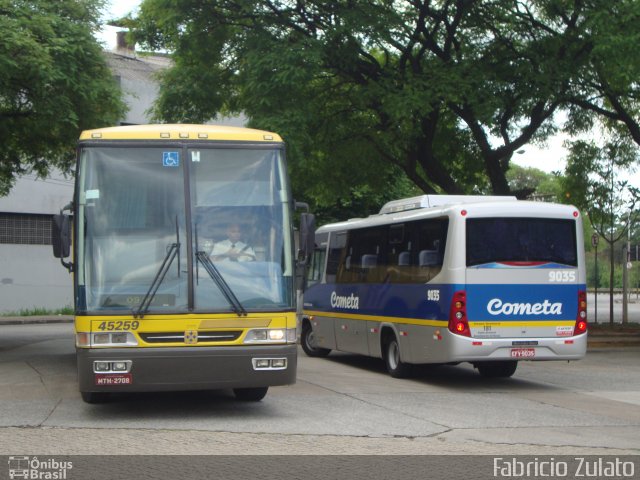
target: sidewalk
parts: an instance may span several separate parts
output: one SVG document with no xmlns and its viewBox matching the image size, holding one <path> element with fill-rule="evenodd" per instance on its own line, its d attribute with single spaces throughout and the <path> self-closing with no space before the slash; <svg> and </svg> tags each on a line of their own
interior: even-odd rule
<svg viewBox="0 0 640 480">
<path fill-rule="evenodd" d="M 608 324 L 600 322 L 598 325 L 590 325 L 588 340 L 588 348 L 595 348 L 618 347 L 640 346 L 640 326 L 634 323 L 632 327 L 624 327 L 619 323 L 615 324 L 613 330 L 609 329 Z M 72 323 L 74 317 L 65 315 L 57 315 L 55 316 L 30 316 L 0 317 L 0 326 L 10 325 L 45 324 Z"/>
</svg>

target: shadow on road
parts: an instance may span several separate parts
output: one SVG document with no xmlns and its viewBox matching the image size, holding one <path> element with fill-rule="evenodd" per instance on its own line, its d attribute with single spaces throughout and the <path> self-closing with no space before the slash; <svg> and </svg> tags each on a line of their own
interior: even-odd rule
<svg viewBox="0 0 640 480">
<path fill-rule="evenodd" d="M 530 389 L 534 388 L 548 390 L 555 388 L 552 386 L 518 378 L 518 370 L 511 378 L 487 378 L 480 375 L 471 364 L 465 362 L 455 365 L 414 365 L 411 375 L 408 379 L 397 379 L 397 381 L 415 381 L 434 386 L 439 386 L 469 392 L 475 389 L 482 390 L 509 390 Z M 322 360 L 329 361 L 388 376 L 383 359 L 374 358 L 338 352 L 332 352 L 330 356 Z"/>
</svg>

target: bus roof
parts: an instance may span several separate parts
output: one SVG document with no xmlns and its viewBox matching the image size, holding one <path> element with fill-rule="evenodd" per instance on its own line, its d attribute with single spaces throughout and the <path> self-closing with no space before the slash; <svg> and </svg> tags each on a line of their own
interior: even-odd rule
<svg viewBox="0 0 640 480">
<path fill-rule="evenodd" d="M 499 196 L 477 195 L 436 195 L 432 194 L 391 201 L 386 203 L 380 210 L 379 214 L 386 214 L 423 208 L 451 205 L 482 202 L 516 201 L 516 196 Z"/>
<path fill-rule="evenodd" d="M 138 125 L 110 127 L 83 131 L 80 137 L 80 141 L 95 140 L 201 140 L 238 141 L 265 142 L 283 142 L 278 134 L 271 132 L 240 127 L 209 125 L 177 124 L 154 124 L 152 125 Z"/>
<path fill-rule="evenodd" d="M 580 215 L 576 206 L 543 202 L 517 200 L 513 197 L 505 197 L 485 196 L 480 200 L 478 196 L 468 196 L 465 200 L 463 196 L 450 196 L 451 203 L 443 201 L 442 203 L 436 202 L 436 206 L 421 206 L 417 205 L 412 209 L 402 209 L 372 215 L 365 218 L 356 218 L 321 226 L 317 229 L 317 233 L 367 227 L 442 216 L 460 215 L 462 206 L 465 218 L 484 217 L 525 217 L 576 218 Z M 398 206 L 406 201 L 409 205 L 422 197 L 415 197 L 396 201 Z"/>
</svg>

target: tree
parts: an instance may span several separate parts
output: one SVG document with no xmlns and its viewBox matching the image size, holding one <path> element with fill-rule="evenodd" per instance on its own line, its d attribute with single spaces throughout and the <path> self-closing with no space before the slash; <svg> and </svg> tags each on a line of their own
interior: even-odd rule
<svg viewBox="0 0 640 480">
<path fill-rule="evenodd" d="M 290 142 L 294 183 L 300 171 L 307 175 L 306 188 L 319 184 L 318 178 L 331 178 L 322 184 L 324 194 L 333 194 L 346 183 L 360 185 L 383 178 L 393 165 L 425 193 L 511 193 L 506 176 L 513 153 L 527 143 L 541 140 L 556 130 L 551 120 L 561 106 L 566 105 L 573 77 L 586 63 L 591 48 L 586 19 L 591 3 L 538 0 L 529 2 L 449 0 L 435 2 L 364 0 L 285 2 L 266 0 L 221 0 L 204 3 L 191 0 L 143 0 L 140 16 L 134 21 L 136 40 L 174 52 L 175 67 L 165 75 L 155 115 L 164 120 L 203 121 L 221 113 L 244 111 L 254 125 L 279 131 Z"/>
<path fill-rule="evenodd" d="M 617 128 L 625 131 L 636 144 L 640 145 L 640 85 L 638 81 L 640 74 L 640 57 L 637 53 L 637 46 L 640 42 L 640 3 L 635 0 L 621 0 L 613 2 L 605 0 L 589 0 L 589 15 L 585 19 L 584 28 L 589 45 L 587 59 L 571 82 L 568 99 L 568 109 L 570 120 L 567 125 L 569 132 L 574 133 L 588 131 L 599 121 L 607 124 L 609 128 Z"/>
<path fill-rule="evenodd" d="M 7 194 L 17 175 L 32 171 L 44 177 L 53 166 L 69 172 L 75 158 L 75 147 L 80 130 L 113 124 L 123 115 L 125 109 L 120 92 L 105 62 L 101 48 L 93 34 L 98 25 L 99 0 L 60 0 L 53 2 L 46 0 L 0 0 L 0 145 L 0 195 Z"/>
<path fill-rule="evenodd" d="M 628 137 L 612 137 L 606 140 L 602 146 L 592 140 L 588 141 L 581 140 L 572 142 L 563 181 L 567 199 L 586 213 L 594 230 L 610 246 L 610 323 L 613 324 L 614 253 L 614 244 L 625 236 L 630 222 L 635 222 L 638 216 L 635 208 L 640 198 L 640 190 L 621 178 L 620 170 L 627 171 L 638 163 L 638 149 Z"/>
<path fill-rule="evenodd" d="M 521 198 L 527 198 L 545 201 L 557 202 L 563 196 L 561 176 L 559 172 L 547 173 L 536 168 L 528 167 L 522 167 L 516 164 L 512 164 L 506 176 L 511 191 L 515 193 Z"/>
</svg>

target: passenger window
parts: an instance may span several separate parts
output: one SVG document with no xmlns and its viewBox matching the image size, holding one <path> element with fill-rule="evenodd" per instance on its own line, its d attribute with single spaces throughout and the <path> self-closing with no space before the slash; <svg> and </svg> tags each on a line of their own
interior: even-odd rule
<svg viewBox="0 0 640 480">
<path fill-rule="evenodd" d="M 346 251 L 346 232 L 341 232 L 339 233 L 331 233 L 330 238 L 330 243 L 327 262 L 326 273 L 326 280 L 328 283 L 332 283 L 336 282 L 336 279 L 341 262 L 345 255 Z"/>
<path fill-rule="evenodd" d="M 310 264 L 308 269 L 307 276 L 307 287 L 310 287 L 319 283 L 322 281 L 322 273 L 324 268 L 326 256 L 326 247 L 321 249 L 317 249 L 313 252 Z"/>
</svg>

